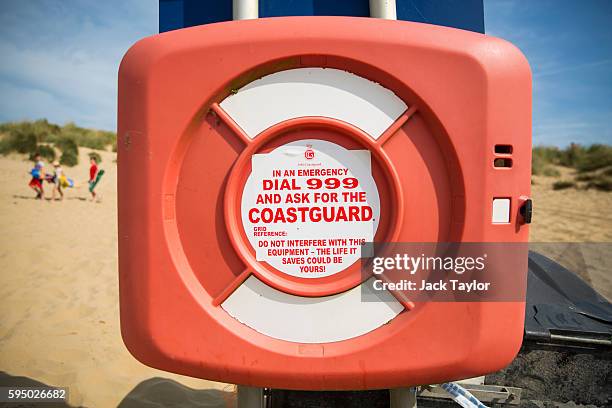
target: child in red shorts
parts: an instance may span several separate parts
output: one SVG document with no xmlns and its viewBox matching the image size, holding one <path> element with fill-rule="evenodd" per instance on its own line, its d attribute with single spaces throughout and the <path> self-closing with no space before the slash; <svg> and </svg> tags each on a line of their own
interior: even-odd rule
<svg viewBox="0 0 612 408">
<path fill-rule="evenodd" d="M 30 172 L 32 178 L 29 183 L 29 187 L 33 189 L 36 193 L 36 199 L 43 199 L 44 197 L 43 183 L 44 177 L 44 165 L 39 154 L 36 154 L 34 157 L 35 164 L 33 169 Z"/>
</svg>

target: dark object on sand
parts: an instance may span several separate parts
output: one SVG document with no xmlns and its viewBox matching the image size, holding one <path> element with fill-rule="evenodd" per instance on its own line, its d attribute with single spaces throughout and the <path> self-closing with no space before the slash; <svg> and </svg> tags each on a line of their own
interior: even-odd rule
<svg viewBox="0 0 612 408">
<path fill-rule="evenodd" d="M 563 402 L 572 401 L 578 404 L 588 404 L 598 406 L 609 406 L 612 402 L 612 305 L 577 275 L 539 253 L 531 252 L 529 256 L 528 288 L 526 303 L 525 332 L 522 350 L 517 358 L 505 369 L 488 376 L 485 382 L 523 388 L 521 406 L 535 406 L 547 402 Z"/>
<path fill-rule="evenodd" d="M 529 256 L 528 288 L 526 303 L 525 330 L 523 345 L 524 349 L 548 349 L 585 351 L 590 350 L 612 350 L 612 305 L 578 276 L 541 254 L 531 252 Z"/>
</svg>

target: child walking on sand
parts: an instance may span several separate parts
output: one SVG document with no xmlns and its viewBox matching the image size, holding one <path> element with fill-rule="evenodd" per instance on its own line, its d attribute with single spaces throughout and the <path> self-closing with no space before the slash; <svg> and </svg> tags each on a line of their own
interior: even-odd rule
<svg viewBox="0 0 612 408">
<path fill-rule="evenodd" d="M 90 164 L 91 164 L 90 168 L 89 179 L 88 184 L 89 182 L 89 190 L 92 196 L 92 201 L 96 200 L 97 194 L 96 196 L 95 188 L 99 182 L 101 178 L 104 173 L 104 170 L 98 168 L 98 164 L 96 158 L 92 156 L 90 159 Z"/>
<path fill-rule="evenodd" d="M 60 201 L 63 201 L 64 196 L 62 188 L 63 170 L 58 160 L 53 162 L 54 171 L 52 180 L 54 185 L 52 193 L 52 200 L 55 201 L 56 190 L 58 192 L 60 197 Z"/>
<path fill-rule="evenodd" d="M 42 162 L 40 154 L 35 154 L 34 159 L 35 163 L 34 168 L 31 169 L 30 173 L 32 177 L 29 183 L 29 187 L 33 189 L 36 193 L 36 199 L 42 200 L 44 197 L 43 183 L 44 177 L 44 163 Z"/>
</svg>

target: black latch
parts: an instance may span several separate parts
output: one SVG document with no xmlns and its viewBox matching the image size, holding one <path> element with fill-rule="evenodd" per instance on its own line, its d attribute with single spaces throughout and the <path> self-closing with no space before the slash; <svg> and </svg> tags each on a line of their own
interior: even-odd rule
<svg viewBox="0 0 612 408">
<path fill-rule="evenodd" d="M 520 208 L 520 213 L 523 218 L 524 223 L 529 224 L 531 223 L 532 219 L 533 206 L 532 201 L 531 199 L 526 199 Z"/>
</svg>

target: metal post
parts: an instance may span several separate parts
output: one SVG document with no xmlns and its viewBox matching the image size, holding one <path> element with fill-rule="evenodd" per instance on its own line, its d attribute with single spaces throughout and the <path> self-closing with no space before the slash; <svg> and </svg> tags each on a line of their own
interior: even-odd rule
<svg viewBox="0 0 612 408">
<path fill-rule="evenodd" d="M 264 408 L 264 397 L 263 388 L 243 386 L 237 385 L 237 408 Z"/>
<path fill-rule="evenodd" d="M 396 0 L 369 0 L 370 17 L 375 18 L 387 19 L 392 20 L 397 20 L 396 4 Z"/>
<path fill-rule="evenodd" d="M 256 19 L 258 18 L 258 0 L 233 0 L 233 20 Z"/>
<path fill-rule="evenodd" d="M 417 391 L 416 387 L 409 387 L 411 388 L 406 388 L 390 389 L 390 408 L 417 408 Z"/>
</svg>

